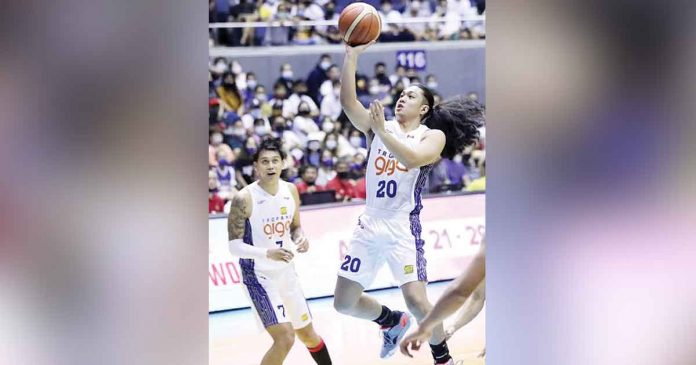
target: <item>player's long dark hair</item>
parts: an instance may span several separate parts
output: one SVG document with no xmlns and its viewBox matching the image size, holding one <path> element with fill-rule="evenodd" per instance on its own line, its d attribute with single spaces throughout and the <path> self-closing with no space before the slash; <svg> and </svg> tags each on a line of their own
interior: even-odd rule
<svg viewBox="0 0 696 365">
<path fill-rule="evenodd" d="M 479 133 L 478 129 L 484 125 L 485 118 L 483 105 L 476 101 L 470 100 L 465 97 L 460 95 L 434 106 L 434 98 L 432 92 L 426 87 L 419 84 L 414 84 L 421 89 L 429 107 L 428 111 L 420 121 L 431 129 L 438 129 L 445 133 L 446 141 L 441 156 L 450 159 L 466 147 L 473 144 L 479 137 Z"/>
</svg>

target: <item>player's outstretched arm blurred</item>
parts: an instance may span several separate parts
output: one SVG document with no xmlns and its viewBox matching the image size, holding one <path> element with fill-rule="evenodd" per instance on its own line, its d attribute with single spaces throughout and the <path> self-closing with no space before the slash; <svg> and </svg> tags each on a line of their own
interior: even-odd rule
<svg viewBox="0 0 696 365">
<path fill-rule="evenodd" d="M 405 337 L 400 344 L 400 349 L 403 354 L 413 358 L 409 350 L 418 350 L 423 343 L 427 344 L 430 337 L 435 326 L 442 323 L 444 319 L 456 312 L 464 303 L 469 296 L 473 293 L 477 286 L 485 276 L 485 250 L 482 246 L 481 252 L 476 256 L 471 264 L 462 275 L 459 276 L 445 291 L 442 296 L 423 319 L 415 332 Z"/>
<path fill-rule="evenodd" d="M 340 102 L 347 116 L 353 125 L 359 130 L 367 135 L 370 130 L 370 118 L 367 109 L 362 106 L 357 98 L 355 73 L 356 74 L 358 55 L 371 45 L 375 43 L 375 40 L 365 45 L 357 46 L 353 47 L 346 45 L 346 51 L 341 76 Z"/>
<path fill-rule="evenodd" d="M 470 322 L 479 314 L 483 307 L 485 302 L 485 279 L 480 282 L 477 288 L 467 300 L 459 312 L 455 321 L 445 332 L 447 340 L 453 335 L 453 333 Z"/>
<path fill-rule="evenodd" d="M 296 207 L 295 211 L 291 225 L 291 237 L 297 248 L 297 251 L 301 253 L 307 252 L 309 248 L 309 241 L 305 236 L 301 226 L 300 219 L 300 201 L 299 194 L 295 185 L 291 183 L 289 186 L 294 199 Z"/>
</svg>

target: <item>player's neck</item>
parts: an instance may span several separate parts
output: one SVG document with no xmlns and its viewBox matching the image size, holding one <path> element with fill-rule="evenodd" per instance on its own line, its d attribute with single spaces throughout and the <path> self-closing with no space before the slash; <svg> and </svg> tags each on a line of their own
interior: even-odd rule
<svg viewBox="0 0 696 365">
<path fill-rule="evenodd" d="M 398 118 L 396 119 L 401 128 L 401 129 L 404 133 L 408 133 L 416 129 L 420 126 L 420 119 L 401 120 Z"/>
<path fill-rule="evenodd" d="M 275 195 L 278 191 L 279 187 L 279 179 L 272 179 L 268 180 L 259 180 L 258 185 L 261 188 L 266 192 L 271 195 Z"/>
</svg>

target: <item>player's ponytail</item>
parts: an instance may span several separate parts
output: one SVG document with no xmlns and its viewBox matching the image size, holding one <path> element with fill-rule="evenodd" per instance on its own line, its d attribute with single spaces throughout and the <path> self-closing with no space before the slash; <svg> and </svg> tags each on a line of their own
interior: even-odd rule
<svg viewBox="0 0 696 365">
<path fill-rule="evenodd" d="M 457 96 L 432 107 L 424 117 L 424 124 L 432 129 L 438 129 L 445 133 L 446 139 L 445 146 L 440 156 L 450 159 L 466 147 L 474 143 L 479 137 L 479 128 L 484 125 L 485 118 L 483 105 L 476 101 L 470 100 L 462 96 Z"/>
</svg>

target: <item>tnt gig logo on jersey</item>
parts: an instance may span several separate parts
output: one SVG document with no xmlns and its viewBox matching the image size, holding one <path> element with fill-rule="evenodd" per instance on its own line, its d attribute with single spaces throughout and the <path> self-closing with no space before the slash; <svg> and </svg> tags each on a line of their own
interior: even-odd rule
<svg viewBox="0 0 696 365">
<path fill-rule="evenodd" d="M 279 237 L 279 238 L 283 238 L 285 234 L 290 232 L 292 217 L 287 214 L 287 207 L 281 207 L 280 212 L 281 215 L 268 218 L 261 219 L 262 223 L 264 223 L 263 230 L 264 234 L 270 239 L 275 235 Z"/>
<path fill-rule="evenodd" d="M 405 172 L 409 170 L 399 164 L 394 155 L 385 150 L 378 148 L 377 154 L 378 156 L 375 160 L 374 165 L 376 169 L 376 175 L 379 176 L 386 173 L 387 177 L 393 175 L 397 170 Z"/>
</svg>

